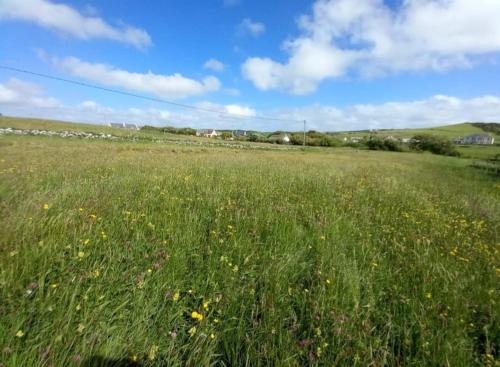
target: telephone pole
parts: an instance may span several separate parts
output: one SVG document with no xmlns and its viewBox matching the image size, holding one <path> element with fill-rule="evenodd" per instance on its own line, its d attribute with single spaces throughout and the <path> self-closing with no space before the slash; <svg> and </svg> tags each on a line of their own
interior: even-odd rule
<svg viewBox="0 0 500 367">
<path fill-rule="evenodd" d="M 303 147 L 307 146 L 306 145 L 306 120 L 304 120 L 303 123 L 304 123 L 303 134 Z"/>
</svg>

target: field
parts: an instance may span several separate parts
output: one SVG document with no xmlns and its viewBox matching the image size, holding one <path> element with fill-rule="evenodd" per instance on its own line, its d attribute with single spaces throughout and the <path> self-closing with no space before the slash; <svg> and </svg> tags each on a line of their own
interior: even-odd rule
<svg viewBox="0 0 500 367">
<path fill-rule="evenodd" d="M 125 141 L 116 142 L 52 137 L 0 136 L 0 366 L 123 366 L 136 363 L 147 366 L 498 366 L 500 342 L 499 282 L 500 270 L 500 180 L 470 166 L 470 160 L 425 154 L 360 151 L 350 149 L 258 150 Z"/>
</svg>

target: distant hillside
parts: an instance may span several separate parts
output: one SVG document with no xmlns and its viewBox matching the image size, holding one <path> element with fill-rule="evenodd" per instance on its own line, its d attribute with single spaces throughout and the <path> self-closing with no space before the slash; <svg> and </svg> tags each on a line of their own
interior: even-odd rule
<svg viewBox="0 0 500 367">
<path fill-rule="evenodd" d="M 431 134 L 453 139 L 460 136 L 464 136 L 472 134 L 481 134 L 488 133 L 494 135 L 497 140 L 500 138 L 500 123 L 462 123 L 460 124 L 449 125 L 430 128 L 406 129 L 388 129 L 378 130 L 374 133 L 381 136 L 410 137 L 417 134 Z M 362 136 L 372 134 L 365 130 L 364 131 L 340 133 L 340 134 L 357 135 Z"/>
</svg>

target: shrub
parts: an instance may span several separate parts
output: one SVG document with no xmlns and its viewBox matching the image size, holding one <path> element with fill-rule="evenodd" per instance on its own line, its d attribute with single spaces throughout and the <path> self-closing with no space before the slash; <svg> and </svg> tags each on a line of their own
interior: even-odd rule
<svg viewBox="0 0 500 367">
<path fill-rule="evenodd" d="M 367 141 L 366 142 L 367 147 L 371 150 L 396 151 L 397 151 L 399 152 L 403 150 L 400 144 L 395 141 L 386 139 L 382 139 L 377 137 L 371 136 L 369 140 Z"/>
<path fill-rule="evenodd" d="M 410 143 L 410 149 L 421 151 L 427 151 L 431 152 L 435 154 L 451 156 L 459 156 L 460 154 L 456 149 L 452 142 L 443 138 L 436 136 L 424 134 L 420 134 L 422 135 L 417 135 L 412 138 L 412 143 Z"/>
</svg>

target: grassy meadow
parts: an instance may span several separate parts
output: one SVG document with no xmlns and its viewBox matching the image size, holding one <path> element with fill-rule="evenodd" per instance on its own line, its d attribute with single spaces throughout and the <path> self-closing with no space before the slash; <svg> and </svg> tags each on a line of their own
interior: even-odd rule
<svg viewBox="0 0 500 367">
<path fill-rule="evenodd" d="M 277 151 L 132 142 L 93 141 L 52 137 L 0 136 L 0 365 L 6 366 L 265 366 L 498 366 L 500 342 L 499 280 L 500 274 L 500 180 L 470 166 L 469 160 L 424 154 L 328 149 Z"/>
</svg>

